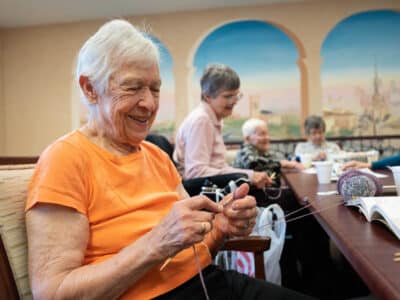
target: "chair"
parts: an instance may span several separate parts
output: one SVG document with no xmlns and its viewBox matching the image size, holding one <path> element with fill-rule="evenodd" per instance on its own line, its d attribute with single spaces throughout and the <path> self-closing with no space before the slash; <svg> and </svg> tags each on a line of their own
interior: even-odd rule
<svg viewBox="0 0 400 300">
<path fill-rule="evenodd" d="M 29 165 L 14 165 L 0 166 L 0 262 L 0 299 L 31 299 L 27 266 L 27 244 L 24 217 L 24 210 L 26 194 L 28 183 L 33 173 L 34 164 Z"/>
</svg>

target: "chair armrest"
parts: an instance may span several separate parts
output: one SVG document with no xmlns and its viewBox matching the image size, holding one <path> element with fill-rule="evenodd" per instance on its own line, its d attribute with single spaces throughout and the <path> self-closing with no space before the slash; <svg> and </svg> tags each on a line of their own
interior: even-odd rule
<svg viewBox="0 0 400 300">
<path fill-rule="evenodd" d="M 228 250 L 241 251 L 252 252 L 254 253 L 255 273 L 255 277 L 266 281 L 266 276 L 264 268 L 264 259 L 263 252 L 270 249 L 271 242 L 271 238 L 267 236 L 247 236 L 249 237 L 235 238 L 226 241 L 220 250 Z"/>
<path fill-rule="evenodd" d="M 267 251 L 270 247 L 271 240 L 270 237 L 266 236 L 246 236 L 248 237 L 235 238 L 227 240 L 220 250 L 233 250 L 237 251 L 258 252 L 262 252 Z"/>
</svg>

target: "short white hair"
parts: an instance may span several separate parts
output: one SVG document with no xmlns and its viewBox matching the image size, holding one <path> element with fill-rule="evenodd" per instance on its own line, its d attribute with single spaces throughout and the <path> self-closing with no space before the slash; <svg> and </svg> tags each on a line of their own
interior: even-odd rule
<svg viewBox="0 0 400 300">
<path fill-rule="evenodd" d="M 156 44 L 152 41 L 148 35 L 140 31 L 127 21 L 116 19 L 108 22 L 101 26 L 99 30 L 87 40 L 80 50 L 77 59 L 76 74 L 76 78 L 78 82 L 81 75 L 88 76 L 96 89 L 101 93 L 107 91 L 110 76 L 124 64 L 137 63 L 145 66 L 155 64 L 159 65 L 159 50 Z M 81 97 L 84 95 L 81 90 Z M 84 101 L 87 105 L 89 101 Z"/>
<path fill-rule="evenodd" d="M 260 119 L 255 118 L 251 118 L 244 122 L 244 123 L 242 126 L 242 133 L 244 138 L 246 138 L 253 134 L 259 126 L 265 126 L 267 125 L 266 122 Z"/>
</svg>

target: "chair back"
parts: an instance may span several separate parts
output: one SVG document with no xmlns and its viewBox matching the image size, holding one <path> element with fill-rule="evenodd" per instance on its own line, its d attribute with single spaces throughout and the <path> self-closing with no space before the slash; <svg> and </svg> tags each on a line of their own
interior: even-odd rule
<svg viewBox="0 0 400 300">
<path fill-rule="evenodd" d="M 4 165 L 0 166 L 0 261 L 0 299 L 32 299 L 29 283 L 28 271 L 27 248 L 27 243 L 24 213 L 26 195 L 29 182 L 34 170 L 34 163 L 27 165 Z"/>
<path fill-rule="evenodd" d="M 162 135 L 154 134 L 148 134 L 146 138 L 146 141 L 150 142 L 156 145 L 160 148 L 165 152 L 166 152 L 172 161 L 173 161 L 173 155 L 174 147 L 166 137 Z"/>
</svg>

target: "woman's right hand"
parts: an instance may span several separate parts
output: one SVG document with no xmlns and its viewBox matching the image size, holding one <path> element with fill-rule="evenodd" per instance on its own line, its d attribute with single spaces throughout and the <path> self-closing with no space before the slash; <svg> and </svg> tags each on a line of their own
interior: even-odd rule
<svg viewBox="0 0 400 300">
<path fill-rule="evenodd" d="M 327 158 L 327 156 L 325 152 L 324 151 L 320 151 L 313 159 L 313 161 L 325 161 Z"/>
<path fill-rule="evenodd" d="M 202 241 L 207 233 L 211 231 L 215 214 L 223 211 L 222 205 L 214 202 L 205 196 L 200 195 L 194 197 L 181 200 L 174 203 L 169 213 L 163 218 L 159 224 L 152 229 L 151 234 L 152 234 L 151 241 L 153 250 L 156 256 L 161 260 L 173 256 L 182 250 Z"/>
</svg>

